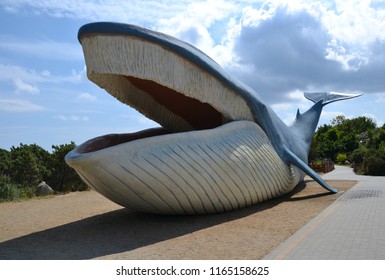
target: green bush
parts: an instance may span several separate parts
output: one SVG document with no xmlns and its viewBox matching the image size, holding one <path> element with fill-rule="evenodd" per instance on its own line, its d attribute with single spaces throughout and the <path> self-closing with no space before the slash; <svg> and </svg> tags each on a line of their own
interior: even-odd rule
<svg viewBox="0 0 385 280">
<path fill-rule="evenodd" d="M 15 183 L 10 182 L 8 178 L 1 176 L 0 179 L 0 202 L 8 201 L 12 201 L 26 199 L 34 197 L 36 194 L 36 189 L 32 187 L 20 187 L 20 185 Z"/>
<path fill-rule="evenodd" d="M 347 160 L 347 155 L 345 154 L 338 154 L 336 158 L 337 163 L 340 164 L 345 164 L 345 163 Z"/>
<path fill-rule="evenodd" d="M 35 196 L 36 187 L 41 181 L 45 181 L 57 193 L 65 193 L 75 191 L 84 191 L 90 189 L 80 178 L 76 172 L 65 163 L 64 156 L 76 146 L 74 142 L 71 143 L 57 146 L 52 146 L 52 153 L 49 152 L 35 144 L 30 145 L 20 144 L 18 147 L 12 146 L 9 151 L 0 148 L 0 201 L 6 201 L 24 199 Z"/>
<path fill-rule="evenodd" d="M 362 147 L 355 150 L 351 153 L 349 157 L 349 161 L 355 164 L 359 164 L 363 163 L 366 152 L 367 154 L 367 149 Z"/>
<path fill-rule="evenodd" d="M 66 164 L 64 159 L 68 152 L 69 152 L 76 147 L 75 143 L 71 142 L 70 144 L 58 145 L 60 146 L 54 145 L 52 147 L 53 151 L 51 155 L 51 159 L 52 163 L 51 167 L 52 169 L 51 176 L 46 179 L 50 186 L 56 191 L 64 193 L 75 191 L 82 191 L 89 190 L 89 188 L 80 178 L 74 169 L 73 169 Z"/>
<path fill-rule="evenodd" d="M 384 176 L 385 174 L 385 160 L 375 155 L 370 155 L 366 157 L 365 156 L 364 163 L 365 173 L 368 175 L 380 176 Z"/>
<path fill-rule="evenodd" d="M 344 163 L 346 159 L 344 155 L 346 155 L 353 168 L 356 173 L 364 175 L 385 175 L 384 160 L 385 162 L 385 124 L 380 127 L 376 127 L 376 123 L 372 119 L 365 117 L 361 117 L 348 119 L 343 116 L 337 116 L 329 125 L 320 126 L 314 135 L 309 158 L 312 162 L 319 158 L 330 158 L 334 159 L 339 163 Z"/>
</svg>

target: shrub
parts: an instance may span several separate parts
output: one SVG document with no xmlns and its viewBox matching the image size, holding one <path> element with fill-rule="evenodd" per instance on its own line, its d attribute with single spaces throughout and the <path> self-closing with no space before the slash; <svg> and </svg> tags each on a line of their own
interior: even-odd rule
<svg viewBox="0 0 385 280">
<path fill-rule="evenodd" d="M 358 148 L 351 153 L 349 157 L 349 161 L 355 164 L 359 164 L 363 163 L 366 152 L 367 154 L 367 149 L 365 148 Z"/>
<path fill-rule="evenodd" d="M 339 164 L 343 164 L 345 163 L 347 159 L 347 155 L 345 154 L 338 154 L 336 158 L 337 163 Z"/>
<path fill-rule="evenodd" d="M 67 153 L 76 147 L 74 141 L 69 144 L 59 145 L 60 146 L 54 145 L 52 146 L 53 152 L 51 155 L 52 167 L 51 165 L 52 171 L 51 176 L 47 180 L 49 184 L 54 190 L 58 192 L 65 193 L 73 191 L 82 191 L 89 190 L 89 188 L 80 178 L 74 169 L 73 169 L 66 164 L 64 159 Z"/>
<path fill-rule="evenodd" d="M 35 188 L 31 187 L 22 187 L 18 184 L 12 182 L 7 178 L 5 176 L 1 176 L 0 179 L 0 202 L 18 200 L 31 198 L 35 196 Z"/>
<path fill-rule="evenodd" d="M 385 175 L 385 160 L 384 160 L 380 157 L 376 155 L 370 155 L 364 158 L 364 166 L 366 175 L 382 176 Z"/>
<path fill-rule="evenodd" d="M 42 181 L 46 181 L 56 193 L 65 193 L 73 191 L 82 191 L 89 190 L 89 187 L 83 182 L 75 171 L 66 164 L 64 159 L 65 155 L 75 147 L 75 142 L 57 146 L 52 146 L 52 154 L 35 144 L 30 145 L 20 144 L 18 147 L 12 146 L 9 151 L 0 148 L 0 201 L 6 201 L 24 199 L 34 197 L 36 192 L 36 186 Z"/>
</svg>

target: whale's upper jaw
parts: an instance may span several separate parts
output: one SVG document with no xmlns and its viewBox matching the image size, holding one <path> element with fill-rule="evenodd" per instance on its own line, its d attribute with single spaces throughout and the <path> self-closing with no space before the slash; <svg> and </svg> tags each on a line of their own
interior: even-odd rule
<svg viewBox="0 0 385 280">
<path fill-rule="evenodd" d="M 204 54 L 190 45 L 170 37 L 133 26 L 128 25 L 118 25 L 111 23 L 97 23 L 90 26 L 82 27 L 79 33 L 79 40 L 82 45 L 86 63 L 88 78 L 120 101 L 135 109 L 145 116 L 155 121 L 168 131 L 172 133 L 215 128 L 232 121 L 247 120 L 255 121 L 248 104 L 238 90 L 238 85 L 231 81 L 217 64 Z M 116 27 L 117 31 L 111 32 Z"/>
</svg>

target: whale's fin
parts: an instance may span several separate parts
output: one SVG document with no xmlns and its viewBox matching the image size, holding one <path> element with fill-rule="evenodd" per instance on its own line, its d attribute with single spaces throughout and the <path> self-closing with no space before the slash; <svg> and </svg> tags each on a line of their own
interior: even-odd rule
<svg viewBox="0 0 385 280">
<path fill-rule="evenodd" d="M 287 148 L 285 148 L 285 155 L 289 162 L 301 169 L 304 172 L 312 178 L 327 190 L 333 193 L 338 193 L 338 190 L 332 187 L 327 183 L 313 170 L 305 163 L 299 158 L 291 151 Z"/>
<path fill-rule="evenodd" d="M 346 93 L 328 92 L 305 92 L 304 95 L 306 98 L 316 103 L 322 100 L 322 104 L 324 105 L 337 101 L 354 98 L 363 95 L 361 94 L 350 94 Z"/>
</svg>

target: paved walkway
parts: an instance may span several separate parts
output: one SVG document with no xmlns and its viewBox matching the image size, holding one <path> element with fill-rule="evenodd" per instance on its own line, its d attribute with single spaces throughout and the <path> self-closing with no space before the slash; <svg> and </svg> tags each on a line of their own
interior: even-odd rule
<svg viewBox="0 0 385 280">
<path fill-rule="evenodd" d="M 346 167 L 336 166 L 335 170 L 324 175 L 323 178 L 327 180 L 357 180 L 358 183 L 292 236 L 266 256 L 263 258 L 269 260 L 279 259 L 296 260 L 335 260 L 339 259 L 346 260 L 372 260 L 376 259 L 385 260 L 385 177 L 359 176 L 355 175 L 351 168 Z"/>
</svg>

